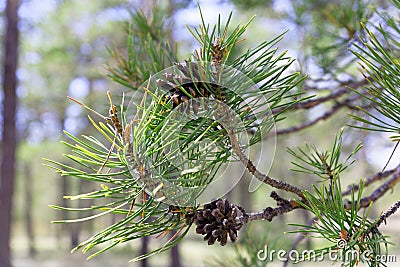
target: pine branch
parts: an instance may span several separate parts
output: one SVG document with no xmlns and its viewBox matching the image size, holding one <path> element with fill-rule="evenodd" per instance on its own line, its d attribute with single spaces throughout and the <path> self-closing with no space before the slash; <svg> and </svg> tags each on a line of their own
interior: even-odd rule
<svg viewBox="0 0 400 267">
<path fill-rule="evenodd" d="M 369 196 L 365 197 L 360 200 L 360 205 L 365 208 L 369 206 L 372 202 L 374 202 L 380 198 L 388 191 L 394 187 L 399 181 L 400 183 L 400 171 L 397 170 L 392 177 L 372 192 Z"/>
<path fill-rule="evenodd" d="M 356 81 L 349 83 L 343 84 L 343 83 L 338 86 L 334 88 L 330 88 L 331 93 L 328 95 L 323 97 L 313 98 L 296 103 L 288 108 L 283 107 L 274 109 L 271 113 L 276 114 L 282 112 L 283 110 L 288 111 L 307 110 L 329 101 L 333 100 L 334 101 L 338 101 L 338 99 L 344 95 L 353 92 L 348 88 L 359 88 L 364 86 L 369 83 L 365 80 Z M 312 87 L 304 86 L 303 89 L 305 91 L 310 91 Z M 344 88 L 339 88 L 342 87 Z"/>
<path fill-rule="evenodd" d="M 281 198 L 275 191 L 271 192 L 271 197 L 278 202 L 278 207 L 274 208 L 270 207 L 265 208 L 263 211 L 250 213 L 246 213 L 245 217 L 240 219 L 243 224 L 247 223 L 254 220 L 266 220 L 271 221 L 275 217 L 292 211 L 299 208 L 305 208 L 300 205 L 298 201 L 294 200 L 289 200 Z M 364 185 L 365 187 L 370 184 L 391 174 L 398 173 L 395 175 L 384 184 L 377 189 L 369 196 L 361 199 L 359 208 L 367 208 L 371 202 L 375 201 L 382 197 L 387 191 L 395 186 L 400 180 L 400 164 L 399 167 L 392 170 L 387 171 L 384 173 L 379 173 L 367 179 Z M 359 185 L 355 184 L 350 187 L 345 191 L 343 191 L 342 196 L 351 194 L 347 191 L 353 189 L 353 192 L 355 192 L 359 189 Z M 348 210 L 352 207 L 349 201 L 344 204 L 344 208 Z M 313 218 L 309 223 L 315 222 L 317 218 Z M 294 243 L 299 243 L 300 241 L 299 239 Z M 304 202 L 301 202 L 305 205 L 308 205 Z M 392 210 L 393 208 L 389 209 Z"/>
<path fill-rule="evenodd" d="M 389 176 L 395 173 L 396 173 L 400 172 L 400 163 L 397 167 L 390 170 L 388 170 L 384 172 L 380 172 L 374 175 L 367 178 L 365 182 L 365 187 L 367 187 L 372 184 Z M 344 191 L 342 193 L 343 196 L 348 195 L 352 192 L 352 189 L 355 193 L 359 188 L 359 185 L 357 184 L 351 184 L 353 185 L 349 185 L 347 189 Z"/>
<path fill-rule="evenodd" d="M 280 215 L 287 213 L 299 208 L 304 208 L 295 200 L 291 200 L 285 199 L 281 197 L 274 191 L 272 191 L 270 197 L 274 199 L 277 203 L 278 207 L 274 208 L 270 207 L 265 208 L 263 211 L 259 212 L 247 213 L 245 217 L 245 220 L 243 220 L 243 223 L 247 223 L 254 220 L 265 220 L 272 221 L 273 218 Z"/>
<path fill-rule="evenodd" d="M 366 187 L 395 173 L 400 173 L 400 164 L 397 167 L 391 170 L 386 171 L 382 173 L 378 173 L 366 179 L 366 180 L 363 186 Z M 382 222 L 388 217 L 397 211 L 400 206 L 399 200 L 387 211 L 384 213 L 376 223 L 374 227 L 369 229 L 365 234 L 366 235 L 372 231 L 377 229 Z M 361 201 L 363 204 L 359 208 L 366 208 L 370 205 L 370 200 L 372 200 L 372 195 L 376 202 L 376 200 L 383 196 L 382 192 L 378 198 L 377 194 L 372 193 L 370 196 Z M 301 232 L 293 243 L 290 250 L 295 250 L 298 246 L 308 235 Z M 348 195 L 359 190 L 359 184 L 354 184 L 349 186 L 346 190 L 342 192 L 342 196 Z M 310 226 L 318 220 L 318 217 L 313 217 L 306 225 Z M 344 205 L 346 209 L 350 209 L 352 203 L 348 202 L 345 202 Z M 285 262 L 284 266 L 287 266 L 287 262 Z M 388 184 L 393 183 L 392 181 Z M 383 186 L 386 188 L 388 186 Z M 387 188 L 385 192 L 388 190 Z"/>
<path fill-rule="evenodd" d="M 400 126 L 399 128 L 400 119 L 399 115 L 400 111 L 400 105 L 399 80 L 395 77 L 399 77 L 399 67 L 398 54 L 394 51 L 399 51 L 400 43 L 392 41 L 393 36 L 388 32 L 397 31 L 398 22 L 386 14 L 384 18 L 388 26 L 388 29 L 371 25 L 369 30 L 363 22 L 362 26 L 367 34 L 367 38 L 360 38 L 361 44 L 354 44 L 355 49 L 351 51 L 361 61 L 362 73 L 370 85 L 367 93 L 363 92 L 354 91 L 373 104 L 374 114 L 368 110 L 360 109 L 371 118 L 365 119 L 358 116 L 353 116 L 354 119 L 364 123 L 368 125 L 362 129 L 385 131 L 383 132 L 391 132 L 394 134 L 391 138 L 395 139 L 399 138 Z"/>
<path fill-rule="evenodd" d="M 377 230 L 377 229 L 384 221 L 386 225 L 386 222 L 387 218 L 395 213 L 400 207 L 400 200 L 398 200 L 393 206 L 388 209 L 385 213 L 381 215 L 379 219 L 376 223 L 373 228 L 370 229 L 368 233 L 372 231 Z"/>
<path fill-rule="evenodd" d="M 342 101 L 335 101 L 337 102 L 332 108 L 316 118 L 312 120 L 299 125 L 294 126 L 283 129 L 277 130 L 275 134 L 280 135 L 288 134 L 302 130 L 312 126 L 319 122 L 327 119 L 343 108 L 348 107 L 346 108 L 350 108 L 354 107 L 351 104 L 355 101 L 361 98 L 359 95 L 353 95 L 353 96 L 346 99 Z M 314 104 L 317 105 L 319 104 Z"/>
<path fill-rule="evenodd" d="M 253 163 L 243 152 L 239 145 L 239 142 L 235 133 L 230 131 L 228 131 L 231 141 L 232 148 L 240 160 L 250 173 L 260 181 L 273 187 L 279 189 L 296 194 L 302 199 L 304 200 L 304 196 L 301 189 L 295 186 L 285 182 L 274 179 L 265 174 L 260 172 Z"/>
<path fill-rule="evenodd" d="M 337 112 L 343 107 L 346 105 L 344 104 L 337 104 L 330 110 L 326 112 L 320 116 L 310 121 L 294 126 L 283 129 L 278 129 L 276 132 L 277 135 L 283 135 L 288 134 L 302 130 L 310 127 L 316 124 L 320 121 L 326 120 L 326 119 L 330 117 Z"/>
</svg>

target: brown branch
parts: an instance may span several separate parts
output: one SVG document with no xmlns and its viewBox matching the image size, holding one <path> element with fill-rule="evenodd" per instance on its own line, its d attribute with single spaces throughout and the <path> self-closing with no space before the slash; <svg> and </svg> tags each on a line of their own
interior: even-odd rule
<svg viewBox="0 0 400 267">
<path fill-rule="evenodd" d="M 294 193 L 294 194 L 298 195 L 301 199 L 305 200 L 304 196 L 301 189 L 293 185 L 287 183 L 283 181 L 278 181 L 259 171 L 250 159 L 248 159 L 241 149 L 236 135 L 232 130 L 227 130 L 230 137 L 233 150 L 237 155 L 243 164 L 252 175 L 262 182 L 271 186 L 275 188 Z"/>
<path fill-rule="evenodd" d="M 400 172 L 397 172 L 394 176 L 389 179 L 375 190 L 368 196 L 361 199 L 360 202 L 360 207 L 363 208 L 367 207 L 371 204 L 370 203 L 375 201 L 384 195 L 388 190 L 393 188 L 399 181 L 400 183 Z"/>
<path fill-rule="evenodd" d="M 352 107 L 350 103 L 360 98 L 359 94 L 349 98 L 341 102 L 339 102 L 328 111 L 313 120 L 306 122 L 302 124 L 290 127 L 283 129 L 275 131 L 277 135 L 282 135 L 291 133 L 299 131 L 312 126 L 319 122 L 320 121 L 325 120 L 330 117 L 342 108 L 345 107 L 351 108 Z"/>
<path fill-rule="evenodd" d="M 277 203 L 278 207 L 274 208 L 270 207 L 266 207 L 263 211 L 257 212 L 248 213 L 244 212 L 244 214 L 238 218 L 239 224 L 243 225 L 251 221 L 258 220 L 265 220 L 272 221 L 273 218 L 280 215 L 287 213 L 295 209 L 301 208 L 304 207 L 300 205 L 298 201 L 290 199 L 285 199 L 281 197 L 274 191 L 272 191 L 270 197 L 274 199 Z"/>
<path fill-rule="evenodd" d="M 395 168 L 384 172 L 380 172 L 366 179 L 365 183 L 365 187 L 366 187 L 377 181 L 381 180 L 391 175 L 392 174 L 397 172 L 398 174 L 400 171 L 400 164 Z M 354 192 L 358 191 L 359 187 L 359 185 L 357 184 L 352 184 L 351 186 L 350 184 L 346 190 L 342 192 L 342 196 L 349 195 L 354 189 Z"/>
<path fill-rule="evenodd" d="M 372 192 L 369 196 L 365 197 L 360 200 L 360 208 L 367 208 L 373 202 L 374 202 L 380 198 L 388 191 L 394 187 L 399 181 L 400 183 L 400 167 L 396 167 L 398 168 L 395 168 L 395 174 L 389 179 Z M 347 201 L 344 205 L 346 209 L 350 209 L 352 204 L 353 206 L 354 204 L 353 202 Z"/>
<path fill-rule="evenodd" d="M 340 84 L 340 86 L 345 86 L 344 88 L 340 88 L 326 96 L 317 98 L 314 98 L 307 100 L 299 102 L 289 107 L 283 107 L 277 108 L 272 110 L 272 114 L 276 114 L 285 111 L 292 111 L 304 109 L 304 110 L 312 108 L 318 105 L 332 100 L 336 100 L 340 97 L 347 93 L 350 93 L 351 91 L 349 87 L 353 88 L 357 88 L 361 86 L 364 86 L 368 84 L 367 80 L 363 79 L 363 80 L 352 82 L 354 83 L 346 84 Z"/>
<path fill-rule="evenodd" d="M 277 108 L 272 110 L 272 114 L 274 115 L 283 111 L 292 111 L 304 109 L 310 109 L 318 105 L 331 100 L 334 100 L 343 95 L 349 92 L 349 88 L 342 88 L 335 92 L 330 94 L 329 95 L 324 97 L 314 98 L 307 100 L 299 102 L 289 107 L 283 107 Z"/>
<path fill-rule="evenodd" d="M 369 231 L 367 231 L 367 235 L 370 231 L 371 233 L 374 229 L 377 230 L 377 229 L 384 221 L 386 225 L 386 219 L 397 211 L 400 207 L 400 200 L 399 200 L 391 207 L 383 214 L 382 214 L 377 222 L 374 226 L 373 228 L 369 229 Z"/>
<path fill-rule="evenodd" d="M 299 205 L 297 206 L 283 206 L 274 208 L 270 207 L 265 208 L 262 212 L 260 212 L 248 213 L 248 221 L 259 220 L 265 220 L 272 221 L 273 218 L 279 215 L 290 212 L 291 211 L 300 207 Z"/>
<path fill-rule="evenodd" d="M 322 120 L 324 120 L 328 118 L 338 111 L 344 106 L 346 105 L 342 104 L 339 104 L 337 105 L 336 105 L 330 110 L 326 112 L 322 115 L 318 117 L 311 121 L 298 125 L 279 130 L 276 131 L 277 136 L 278 135 L 282 135 L 291 133 L 299 131 L 304 129 L 310 127 L 315 124 Z"/>
</svg>

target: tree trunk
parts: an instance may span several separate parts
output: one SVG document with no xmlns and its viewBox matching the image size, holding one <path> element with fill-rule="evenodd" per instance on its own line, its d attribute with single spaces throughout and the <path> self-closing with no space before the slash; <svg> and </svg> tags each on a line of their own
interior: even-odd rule
<svg viewBox="0 0 400 267">
<path fill-rule="evenodd" d="M 71 249 L 73 249 L 80 244 L 80 236 L 83 225 L 83 223 L 72 223 L 69 225 L 70 235 L 70 239 Z M 78 182 L 78 188 L 77 190 L 78 194 L 85 192 L 84 187 L 85 189 L 85 184 L 89 182 L 83 179 L 80 179 L 76 182 Z M 84 208 L 85 206 L 84 200 L 80 199 L 78 201 L 78 208 Z M 77 212 L 78 216 L 79 217 L 83 217 L 83 212 L 79 211 L 81 212 Z"/>
<path fill-rule="evenodd" d="M 301 211 L 304 219 L 304 224 L 308 224 L 310 220 L 310 215 L 308 211 L 307 210 L 303 210 Z M 312 242 L 311 238 L 306 238 L 305 245 L 306 243 L 306 250 L 310 250 L 312 246 Z M 282 215 L 281 217 L 283 217 Z"/>
<path fill-rule="evenodd" d="M 25 177 L 24 187 L 25 201 L 24 199 L 25 217 L 25 223 L 26 231 L 28 239 L 28 248 L 29 256 L 33 258 L 36 254 L 35 244 L 34 225 L 32 216 L 33 206 L 34 208 L 33 201 L 33 179 L 31 171 L 32 167 L 30 162 L 24 162 L 24 179 Z"/>
<path fill-rule="evenodd" d="M 7 22 L 4 47 L 4 62 L 3 85 L 4 98 L 3 105 L 3 117 L 2 142 L 1 146 L 2 156 L 0 166 L 0 211 L 1 215 L 0 226 L 0 267 L 11 267 L 11 261 L 10 240 L 12 212 L 12 200 L 14 187 L 15 167 L 16 137 L 15 115 L 16 113 L 16 75 L 18 52 L 18 12 L 17 14 L 19 0 L 8 0 L 6 10 L 6 22 Z"/>
<path fill-rule="evenodd" d="M 140 254 L 142 255 L 148 253 L 148 243 L 149 239 L 148 236 L 145 236 L 141 238 L 141 245 Z M 149 266 L 147 257 L 144 259 L 140 261 L 141 267 L 147 267 Z"/>
<path fill-rule="evenodd" d="M 170 267 L 180 267 L 182 266 L 180 256 L 179 246 L 177 245 L 176 245 L 171 248 L 170 257 L 171 258 Z M 172 231 L 171 233 L 171 237 L 173 237 L 176 233 L 176 231 Z"/>
<path fill-rule="evenodd" d="M 62 248 L 65 246 L 63 239 L 67 232 L 68 234 L 70 229 L 70 224 L 62 224 L 62 225 L 56 229 L 58 229 L 58 239 L 57 237 L 59 247 Z M 61 195 L 66 196 L 70 194 L 70 177 L 66 176 L 62 176 L 60 180 L 60 189 Z M 69 218 L 69 214 L 70 213 L 65 210 L 61 210 L 60 213 L 61 214 L 59 219 L 66 220 L 70 219 Z M 69 204 L 67 199 L 62 196 L 61 200 L 60 206 L 65 207 L 69 207 Z"/>
</svg>

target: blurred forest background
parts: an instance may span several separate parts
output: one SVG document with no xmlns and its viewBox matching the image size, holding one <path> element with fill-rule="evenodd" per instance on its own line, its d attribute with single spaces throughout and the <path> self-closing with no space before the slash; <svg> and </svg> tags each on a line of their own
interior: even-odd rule
<svg viewBox="0 0 400 267">
<path fill-rule="evenodd" d="M 18 11 L 19 44 L 13 43 L 18 48 L 17 87 L 16 126 L 15 186 L 12 205 L 11 243 L 13 267 L 47 266 L 209 266 L 216 260 L 236 254 L 239 245 L 230 245 L 226 247 L 208 246 L 198 236 L 190 235 L 176 249 L 151 258 L 143 263 L 127 263 L 141 250 L 146 249 L 147 240 L 119 247 L 89 261 L 79 252 L 69 254 L 71 249 L 95 231 L 108 225 L 117 218 L 111 216 L 78 224 L 54 225 L 49 221 L 70 218 L 72 214 L 47 208 L 49 204 L 83 207 L 89 203 L 67 201 L 61 197 L 89 191 L 94 185 L 60 176 L 44 166 L 41 158 L 50 158 L 60 161 L 67 148 L 60 144 L 59 140 L 66 140 L 63 129 L 77 135 L 90 135 L 92 130 L 87 119 L 88 111 L 67 99 L 67 95 L 80 100 L 104 115 L 108 114 L 107 89 L 115 96 L 120 96 L 124 89 L 107 77 L 106 64 L 112 64 L 113 59 L 108 51 L 117 48 L 124 52 L 130 15 L 140 8 L 146 14 L 150 14 L 155 6 L 160 9 L 170 27 L 169 40 L 178 43 L 178 53 L 181 60 L 186 59 L 197 45 L 184 26 L 198 26 L 200 19 L 196 2 L 183 0 L 148 1 L 130 0 L 101 0 L 91 1 L 69 0 L 20 0 Z M 311 36 L 305 27 L 299 27 L 299 22 L 305 12 L 318 12 L 319 16 L 313 16 L 314 20 L 301 22 L 308 27 L 328 27 L 329 1 L 321 0 L 287 1 L 275 1 L 201 0 L 200 4 L 207 23 L 215 23 L 220 12 L 225 19 L 230 10 L 234 11 L 233 24 L 244 23 L 255 14 L 256 19 L 245 34 L 246 40 L 243 47 L 252 47 L 259 42 L 272 38 L 289 29 L 280 45 L 280 50 L 289 50 L 289 55 L 298 59 L 297 68 L 316 80 L 324 78 L 324 73 L 317 61 L 310 60 L 312 53 L 308 46 L 319 36 Z M 344 125 L 350 121 L 348 109 L 342 109 L 327 119 L 307 128 L 288 134 L 279 134 L 271 176 L 286 177 L 292 181 L 302 179 L 301 175 L 296 176 L 288 171 L 291 161 L 285 148 L 308 142 L 322 148 L 329 147 L 337 133 L 337 125 Z M 393 145 L 384 133 L 368 133 L 353 129 L 346 129 L 345 145 L 350 149 L 361 139 L 366 147 L 357 155 L 357 167 L 352 169 L 344 181 L 344 186 L 382 170 L 393 149 Z M 306 222 L 310 219 L 304 212 L 299 211 L 292 214 L 274 219 L 273 223 L 257 222 L 248 226 L 239 238 L 244 243 L 251 239 L 255 253 L 266 244 L 273 244 L 277 248 L 289 249 L 296 236 L 283 233 L 287 230 L 283 225 L 287 222 Z M 228 196 L 248 210 L 261 210 L 269 200 L 270 189 L 263 185 L 254 193 L 248 194 L 249 179 L 243 179 Z M 395 214 L 383 233 L 392 236 L 391 242 L 399 243 L 400 219 Z M 4 1 L 0 2 L 0 11 L 3 18 L 0 23 L 1 40 L 6 41 L 6 6 L 19 4 L 14 0 Z M 309 109 L 299 116 L 288 118 L 288 124 L 312 119 L 325 110 Z M 371 212 L 377 216 L 397 200 L 395 196 L 389 195 Z M 12 158 L 3 144 L 2 163 L 8 164 L 6 160 Z M 354 63 L 347 71 L 356 77 L 361 78 Z M 399 153 L 395 152 L 394 161 L 388 168 L 392 168 L 398 163 Z M 2 49 L 3 62 L 12 52 Z M 305 7 L 302 14 L 292 6 L 296 5 Z M 7 98 L 2 94 L 3 108 L 7 109 Z M 398 254 L 399 248 L 393 247 L 390 252 Z M 7 80 L 5 74 L 0 78 L 5 84 Z M 6 221 L 1 209 L 0 220 Z M 321 91 L 332 86 L 328 82 Z M 312 182 L 303 179 L 304 186 Z M 2 122 L 6 122 L 6 117 L 1 117 Z M 13 126 L 6 123 L 3 128 Z"/>
</svg>

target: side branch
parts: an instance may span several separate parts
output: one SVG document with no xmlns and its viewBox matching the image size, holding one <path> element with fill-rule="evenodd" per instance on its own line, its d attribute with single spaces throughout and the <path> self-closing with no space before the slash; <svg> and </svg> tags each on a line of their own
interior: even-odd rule
<svg viewBox="0 0 400 267">
<path fill-rule="evenodd" d="M 265 220 L 272 221 L 273 218 L 280 215 L 287 213 L 295 209 L 302 208 L 302 206 L 295 200 L 291 200 L 285 199 L 281 197 L 274 191 L 272 191 L 270 196 L 277 202 L 278 207 L 274 208 L 270 207 L 266 207 L 263 211 L 258 212 L 246 213 L 242 216 L 238 218 L 240 226 L 241 225 L 243 225 L 251 221 L 258 220 Z"/>
<path fill-rule="evenodd" d="M 294 132 L 299 131 L 312 126 L 320 121 L 325 120 L 330 117 L 341 109 L 345 107 L 352 108 L 351 103 L 360 98 L 360 96 L 356 95 L 354 96 L 349 98 L 341 102 L 339 102 L 335 105 L 329 110 L 320 116 L 312 120 L 299 125 L 292 126 L 285 129 L 277 130 L 275 134 L 280 135 L 288 134 Z"/>
<path fill-rule="evenodd" d="M 248 159 L 241 149 L 235 133 L 229 130 L 229 134 L 231 139 L 232 147 L 234 151 L 237 155 L 243 164 L 252 175 L 262 182 L 271 186 L 275 188 L 294 193 L 299 196 L 303 200 L 305 200 L 304 196 L 301 189 L 293 185 L 287 183 L 283 181 L 278 181 L 259 171 L 250 159 Z"/>
<path fill-rule="evenodd" d="M 375 190 L 369 196 L 365 197 L 360 200 L 360 208 L 365 208 L 369 206 L 371 202 L 373 202 L 377 200 L 385 194 L 388 190 L 393 188 L 399 181 L 400 183 L 400 172 L 397 172 L 394 176 L 389 179 Z M 352 203 L 346 203 L 346 205 L 350 205 Z"/>
<path fill-rule="evenodd" d="M 275 207 L 277 208 L 268 207 L 266 208 L 261 212 L 248 213 L 248 221 L 259 220 L 265 220 L 272 221 L 273 218 L 279 215 L 290 212 L 291 211 L 300 207 L 301 206 L 283 206 L 281 207 Z"/>
<path fill-rule="evenodd" d="M 290 127 L 284 129 L 278 130 L 276 132 L 277 135 L 281 135 L 288 134 L 299 131 L 312 126 L 320 121 L 324 120 L 328 118 L 338 111 L 344 105 L 336 105 L 330 110 L 326 112 L 320 116 L 311 121 L 298 125 Z"/>
<path fill-rule="evenodd" d="M 281 112 L 285 110 L 290 111 L 300 110 L 305 109 L 310 109 L 318 105 L 328 101 L 337 99 L 339 97 L 349 92 L 350 92 L 350 90 L 346 88 L 342 88 L 337 91 L 332 93 L 327 96 L 316 98 L 311 99 L 299 102 L 293 105 L 288 108 L 284 107 L 277 108 L 273 110 L 272 109 L 272 114 L 276 114 Z"/>
<path fill-rule="evenodd" d="M 359 81 L 355 81 L 349 84 L 345 84 L 341 83 L 338 87 L 342 87 L 343 86 L 344 87 L 336 90 L 332 90 L 332 91 L 329 95 L 321 97 L 309 99 L 304 101 L 298 102 L 288 108 L 286 107 L 282 107 L 272 110 L 272 114 L 276 114 L 280 113 L 285 110 L 290 111 L 303 110 L 310 109 L 316 106 L 329 101 L 334 100 L 338 100 L 338 98 L 346 94 L 351 92 L 351 91 L 348 87 L 354 88 L 358 88 L 362 86 L 364 86 L 368 84 L 367 80 L 364 79 Z M 304 91 L 314 90 L 315 88 L 306 87 Z"/>
<path fill-rule="evenodd" d="M 396 203 L 383 214 L 381 215 L 379 219 L 375 225 L 370 231 L 373 231 L 373 229 L 377 229 L 384 221 L 386 225 L 386 219 L 397 211 L 400 207 L 400 201 L 399 199 Z"/>
<path fill-rule="evenodd" d="M 365 183 L 365 187 L 366 187 L 377 181 L 381 180 L 395 173 L 400 173 L 400 163 L 396 168 L 389 170 L 388 170 L 384 172 L 380 172 L 366 179 Z M 351 194 L 352 190 L 354 190 L 354 192 L 357 192 L 359 188 L 359 185 L 357 184 L 352 184 L 351 186 L 350 184 L 346 190 L 342 192 L 342 196 L 348 195 Z"/>
</svg>

